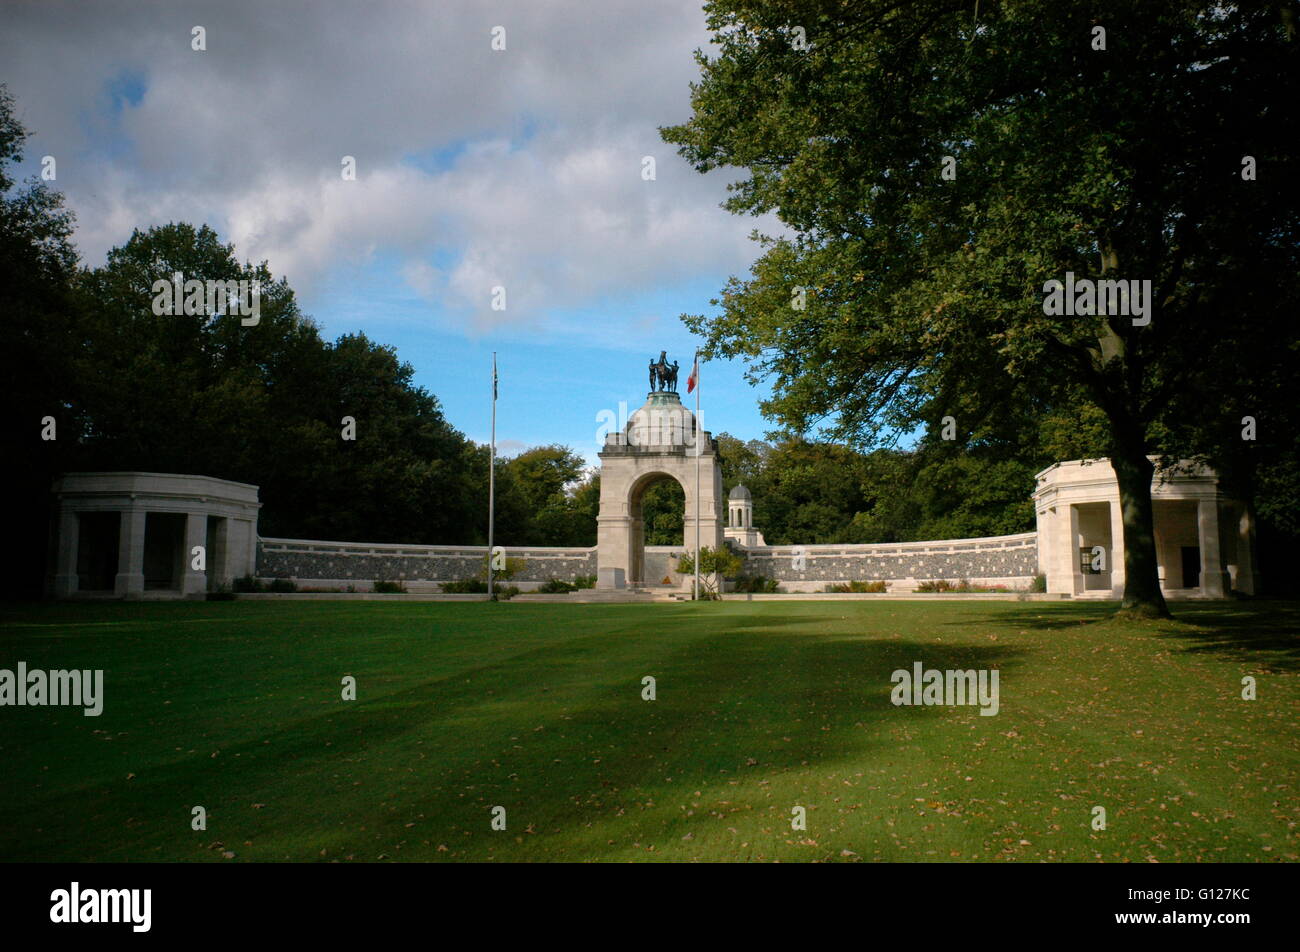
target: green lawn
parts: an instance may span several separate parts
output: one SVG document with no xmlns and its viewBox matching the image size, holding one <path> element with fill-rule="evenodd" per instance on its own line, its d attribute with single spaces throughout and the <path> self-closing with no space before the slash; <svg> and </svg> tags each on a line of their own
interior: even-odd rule
<svg viewBox="0 0 1300 952">
<path fill-rule="evenodd" d="M 1265 861 L 1296 860 L 1300 604 L 1281 603 L 1177 605 L 1178 622 L 1133 624 L 1110 621 L 1108 604 L 881 601 L 623 605 L 347 602 L 109 603 L 0 607 L 0 668 L 104 668 L 106 699 L 102 717 L 84 717 L 79 708 L 0 707 L 0 860 L 772 860 Z M 889 674 L 917 661 L 929 668 L 999 668 L 1001 712 L 982 718 L 975 707 L 894 707 Z M 340 700 L 342 676 L 358 678 L 358 701 Z M 207 831 L 191 830 L 191 806 L 208 809 Z M 489 828 L 494 804 L 507 807 L 507 831 Z M 1240 699 L 1244 675 L 1258 678 L 1258 700 Z M 807 832 L 790 829 L 793 806 L 807 808 Z M 657 701 L 640 698 L 645 675 L 657 678 Z M 1106 831 L 1090 828 L 1094 805 L 1107 811 Z"/>
</svg>

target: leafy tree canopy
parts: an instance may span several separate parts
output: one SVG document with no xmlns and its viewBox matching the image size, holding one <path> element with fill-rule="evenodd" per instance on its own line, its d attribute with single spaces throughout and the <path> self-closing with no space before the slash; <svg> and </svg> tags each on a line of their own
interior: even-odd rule
<svg viewBox="0 0 1300 952">
<path fill-rule="evenodd" d="M 818 425 L 831 438 L 864 444 L 951 416 L 969 434 L 1010 405 L 1043 413 L 1095 407 L 1120 484 L 1126 556 L 1126 608 L 1165 614 L 1156 576 L 1148 455 L 1194 447 L 1207 456 L 1241 452 L 1221 439 L 1225 419 L 1279 405 L 1280 362 L 1293 353 L 1300 252 L 1297 50 L 1294 3 L 1224 4 L 1194 0 L 1054 3 L 867 0 L 853 5 L 829 0 L 715 0 L 705 6 L 717 53 L 697 53 L 702 79 L 693 88 L 690 120 L 661 131 L 700 172 L 726 167 L 741 171 L 724 206 L 739 214 L 776 213 L 791 235 L 760 239 L 764 249 L 746 278 L 731 278 L 717 301 L 721 313 L 684 318 L 706 340 L 706 354 L 749 359 L 752 377 L 773 380 L 765 413 L 800 433 Z M 1081 278 L 1151 282 L 1143 315 L 1073 316 L 1044 307 L 1046 283 Z"/>
</svg>

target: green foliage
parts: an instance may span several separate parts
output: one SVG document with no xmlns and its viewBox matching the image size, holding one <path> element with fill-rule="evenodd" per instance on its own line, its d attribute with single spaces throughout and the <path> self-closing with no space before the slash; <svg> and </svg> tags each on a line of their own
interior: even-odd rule
<svg viewBox="0 0 1300 952">
<path fill-rule="evenodd" d="M 586 546 L 595 544 L 595 521 L 599 503 L 599 486 L 597 478 L 586 473 L 584 460 L 567 447 L 552 445 L 533 448 L 502 462 L 498 472 L 498 542 L 509 545 Z"/>
<path fill-rule="evenodd" d="M 701 550 L 700 570 L 702 574 L 715 575 L 730 579 L 739 575 L 743 567 L 744 559 L 725 544 L 717 549 L 704 545 Z M 678 559 L 677 570 L 682 575 L 693 575 L 695 570 L 694 555 L 689 551 L 682 554 Z"/>
<path fill-rule="evenodd" d="M 596 575 L 581 575 L 575 577 L 574 584 L 576 589 L 594 589 L 596 581 Z"/>
<path fill-rule="evenodd" d="M 744 481 L 754 494 L 754 525 L 761 530 L 771 545 L 823 543 L 882 543 L 1000 535 L 1032 530 L 1036 524 L 1030 496 L 1034 487 L 1034 474 L 1048 463 L 1032 433 L 1013 448 L 986 445 L 960 446 L 940 441 L 923 441 L 912 452 L 881 448 L 867 453 L 845 447 L 788 437 L 775 444 L 752 442 L 747 447 L 753 454 Z M 723 459 L 723 483 L 739 481 Z M 723 433 L 727 443 L 740 444 Z"/>
<path fill-rule="evenodd" d="M 745 559 L 725 544 L 715 549 L 707 546 L 701 547 L 700 568 L 700 591 L 696 594 L 699 598 L 712 600 L 719 598 L 716 579 L 732 579 L 739 575 L 743 567 Z M 677 570 L 680 574 L 693 576 L 695 569 L 694 553 L 686 552 L 678 558 Z"/>
<path fill-rule="evenodd" d="M 1004 593 L 1009 591 L 1005 585 L 975 585 L 964 579 L 957 582 L 944 579 L 925 581 L 919 583 L 915 591 L 919 593 Z"/>
<path fill-rule="evenodd" d="M 859 581 L 855 580 L 847 583 L 828 583 L 823 590 L 830 593 L 883 593 L 887 591 L 886 581 Z"/>
<path fill-rule="evenodd" d="M 297 585 L 292 579 L 284 578 L 273 578 L 267 587 L 267 591 L 274 593 L 291 593 L 297 591 Z"/>
<path fill-rule="evenodd" d="M 711 356 L 748 360 L 751 378 L 772 380 L 764 413 L 798 433 L 819 425 L 831 440 L 869 444 L 953 417 L 966 436 L 1026 412 L 1078 418 L 1048 440 L 1103 445 L 1120 470 L 1128 535 L 1125 599 L 1163 610 L 1150 535 L 1148 454 L 1192 450 L 1213 455 L 1228 471 L 1251 471 L 1249 449 L 1229 436 L 1244 407 L 1283 407 L 1298 337 L 1292 308 L 1300 291 L 1300 124 L 1295 13 L 1272 5 L 1124 2 L 1107 8 L 1117 24 L 1103 53 L 1089 47 L 1096 5 L 1076 0 L 1050 4 L 990 4 L 978 11 L 942 0 L 821 5 L 796 12 L 786 0 L 712 0 L 706 7 L 714 54 L 696 53 L 701 72 L 688 121 L 661 132 L 697 170 L 740 169 L 725 207 L 738 214 L 775 214 L 791 234 L 781 239 L 759 237 L 763 251 L 746 277 L 728 280 L 712 314 L 684 317 Z M 1066 275 L 1153 282 L 1150 322 L 1044 314 L 1044 283 Z M 814 535 L 831 517 L 810 503 L 789 522 Z M 1269 173 L 1249 182 L 1240 175 L 1246 148 Z M 790 43 L 790 22 L 808 26 L 810 49 Z M 956 178 L 941 177 L 945 156 L 956 160 Z M 797 288 L 807 290 L 804 310 L 790 306 Z"/>
<path fill-rule="evenodd" d="M 521 558 L 507 556 L 504 560 L 503 567 L 493 571 L 492 576 L 495 581 L 503 581 L 512 579 L 526 568 L 526 561 Z M 491 564 L 491 557 L 490 554 L 484 556 L 477 575 L 478 579 L 486 582 Z"/>
<path fill-rule="evenodd" d="M 538 588 L 537 591 L 544 594 L 566 594 L 576 590 L 577 586 L 560 579 L 549 579 Z"/>
<path fill-rule="evenodd" d="M 52 509 L 49 490 L 53 478 L 76 466 L 77 436 L 87 423 L 80 393 L 97 370 L 82 360 L 78 350 L 84 316 L 76 290 L 77 254 L 72 242 L 74 217 L 60 193 L 34 177 L 19 185 L 14 178 L 27 136 L 8 88 L 0 84 L 0 341 L 0 376 L 5 412 L 12 424 L 0 429 L 0 471 L 6 499 L 21 501 L 8 509 L 5 528 L 8 544 L 0 550 L 0 593 L 32 595 L 40 591 L 46 566 L 32 554 L 45 552 Z M 44 442 L 35 436 L 45 416 L 55 417 L 58 439 Z"/>
<path fill-rule="evenodd" d="M 386 593 L 391 594 L 404 593 L 405 589 L 403 583 L 397 580 L 376 579 L 373 584 L 373 591 L 376 593 Z"/>
<path fill-rule="evenodd" d="M 488 586 L 485 576 L 481 576 L 440 583 L 440 592 L 447 594 L 487 594 Z M 501 576 L 498 575 L 494 581 L 492 591 L 494 595 L 500 599 L 508 599 L 520 591 L 517 586 L 500 584 Z"/>
<path fill-rule="evenodd" d="M 251 575 L 247 575 L 234 579 L 232 587 L 234 592 L 239 593 L 256 593 L 265 591 L 265 586 L 260 580 Z"/>
<path fill-rule="evenodd" d="M 796 438 L 786 438 L 772 446 L 763 456 L 762 467 L 748 485 L 754 497 L 754 519 L 769 544 L 815 544 L 836 541 L 848 535 L 854 515 L 867 504 L 863 491 L 863 462 L 862 455 L 849 448 L 825 443 L 814 443 Z"/>
<path fill-rule="evenodd" d="M 645 528 L 645 544 L 650 545 L 682 545 L 687 541 L 683 538 L 685 507 L 685 497 L 683 487 L 674 479 L 666 478 L 647 487 L 642 496 L 642 515 Z"/>
<path fill-rule="evenodd" d="M 766 443 L 758 440 L 743 441 L 726 433 L 722 433 L 717 436 L 719 465 L 722 470 L 724 479 L 724 493 L 728 493 L 737 483 L 752 487 L 761 472 L 771 447 Z"/>
<path fill-rule="evenodd" d="M 742 574 L 735 577 L 732 587 L 733 591 L 739 593 L 775 593 L 779 591 L 780 587 L 777 580 L 761 576 L 753 576 Z"/>
</svg>

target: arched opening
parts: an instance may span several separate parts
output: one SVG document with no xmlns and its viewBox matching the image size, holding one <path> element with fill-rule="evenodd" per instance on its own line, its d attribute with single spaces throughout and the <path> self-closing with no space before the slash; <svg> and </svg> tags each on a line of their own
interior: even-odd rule
<svg viewBox="0 0 1300 952">
<path fill-rule="evenodd" d="M 684 538 L 686 497 L 684 487 L 676 478 L 664 473 L 651 473 L 641 478 L 631 488 L 628 501 L 628 512 L 630 517 L 629 562 L 628 583 L 634 586 L 661 586 L 676 573 L 676 560 L 671 556 L 684 550 Z"/>
</svg>

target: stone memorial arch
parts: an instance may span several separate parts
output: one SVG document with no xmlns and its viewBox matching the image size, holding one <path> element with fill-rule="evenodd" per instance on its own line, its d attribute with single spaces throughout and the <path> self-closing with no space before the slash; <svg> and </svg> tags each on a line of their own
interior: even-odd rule
<svg viewBox="0 0 1300 952">
<path fill-rule="evenodd" d="M 716 443 L 709 432 L 701 429 L 693 413 L 681 403 L 677 390 L 677 366 L 668 364 L 662 351 L 658 364 L 650 363 L 651 390 L 644 405 L 631 415 L 622 431 L 609 433 L 601 453 L 601 490 L 597 538 L 597 589 L 608 590 L 640 587 L 651 581 L 645 578 L 645 528 L 641 505 L 646 489 L 664 479 L 677 480 L 685 496 L 683 550 L 694 552 L 696 545 L 697 464 L 699 469 L 699 545 L 716 549 L 723 541 L 723 492 Z"/>
</svg>

